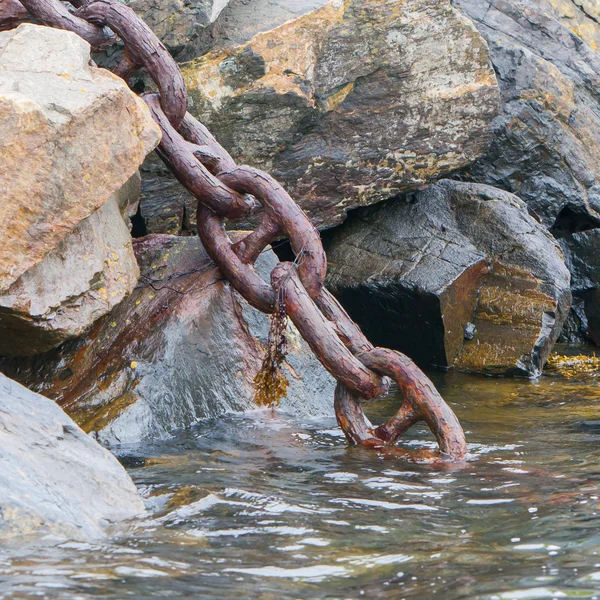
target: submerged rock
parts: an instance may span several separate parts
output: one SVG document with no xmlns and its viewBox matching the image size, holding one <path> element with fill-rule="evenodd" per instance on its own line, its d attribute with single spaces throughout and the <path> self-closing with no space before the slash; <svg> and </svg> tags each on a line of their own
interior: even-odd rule
<svg viewBox="0 0 600 600">
<path fill-rule="evenodd" d="M 558 236 L 600 226 L 600 55 L 556 19 L 551 5 L 545 0 L 453 0 L 453 4 L 471 18 L 489 44 L 491 59 L 497 72 L 502 98 L 502 112 L 494 121 L 494 139 L 488 153 L 469 168 L 467 174 L 470 179 L 511 191 L 525 201 L 541 218 L 544 224 Z M 552 4 L 566 4 L 565 0 L 552 0 Z M 587 0 L 575 3 L 582 8 Z"/>
<path fill-rule="evenodd" d="M 24 542 L 29 536 L 40 535 L 81 540 L 103 537 L 109 525 L 139 515 L 144 509 L 143 503 L 126 471 L 113 456 L 82 431 L 54 402 L 35 393 L 0 374 L 0 503 L 0 540 L 4 543 L 15 541 Z"/>
<path fill-rule="evenodd" d="M 55 400 L 88 432 L 94 432 L 102 442 L 111 444 L 166 437 L 173 429 L 186 427 L 203 418 L 216 416 L 228 411 L 255 408 L 253 379 L 261 365 L 268 329 L 269 317 L 249 307 L 224 279 L 207 255 L 196 237 L 150 235 L 133 242 L 141 270 L 140 283 L 133 293 L 81 338 L 39 357 L 4 362 L 2 370 Z M 296 331 L 291 329 L 289 362 L 285 370 L 290 383 L 287 399 L 282 401 L 282 407 L 302 415 L 313 416 L 332 413 L 334 382 L 313 356 Z M 265 277 L 276 262 L 273 252 L 262 254 L 258 263 Z"/>
<path fill-rule="evenodd" d="M 487 46 L 471 23 L 444 0 L 410 0 L 401 3 L 384 0 L 334 1 L 270 31 L 258 34 L 246 44 L 210 54 L 182 66 L 190 94 L 190 110 L 205 123 L 237 160 L 271 171 L 320 227 L 341 222 L 349 208 L 374 203 L 416 187 L 454 169 L 464 167 L 485 151 L 489 141 L 490 123 L 497 110 L 497 83 L 489 62 Z"/>
<path fill-rule="evenodd" d="M 128 213 L 130 205 L 136 201 L 135 182 L 126 184 L 136 173 L 145 156 L 159 141 L 159 132 L 143 102 L 128 89 L 124 82 L 108 72 L 90 66 L 90 46 L 73 33 L 24 23 L 16 30 L 0 34 L 0 182 L 3 195 L 0 210 L 0 354 L 17 354 L 41 352 L 79 334 L 130 292 L 138 275 L 127 229 L 119 212 Z"/>
<path fill-rule="evenodd" d="M 486 186 L 445 180 L 401 201 L 394 201 L 359 211 L 333 234 L 328 251 L 329 269 L 328 284 L 375 344 L 399 349 L 422 363 L 492 374 L 511 373 L 532 376 L 539 375 L 565 320 L 570 303 L 569 275 L 557 243 L 527 212 L 525 204 L 512 194 Z"/>
</svg>

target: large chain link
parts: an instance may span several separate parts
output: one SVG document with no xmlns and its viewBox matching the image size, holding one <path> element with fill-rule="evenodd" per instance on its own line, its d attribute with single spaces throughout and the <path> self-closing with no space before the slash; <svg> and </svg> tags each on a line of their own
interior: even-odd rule
<svg viewBox="0 0 600 600">
<path fill-rule="evenodd" d="M 234 287 L 252 306 L 266 313 L 274 313 L 282 296 L 287 314 L 323 365 L 336 378 L 335 408 L 338 421 L 350 444 L 374 448 L 390 447 L 410 426 L 424 420 L 434 434 L 443 455 L 456 460 L 463 458 L 466 452 L 465 438 L 457 418 L 427 377 L 406 355 L 388 349 L 374 348 L 338 302 L 324 287 L 327 264 L 319 234 L 305 214 L 276 180 L 266 173 L 248 166 L 239 166 L 203 125 L 187 112 L 187 95 L 183 77 L 174 59 L 146 24 L 128 7 L 115 0 L 71 0 L 73 12 L 58 0 L 0 0 L 0 30 L 13 27 L 27 16 L 23 7 L 40 23 L 75 32 L 88 41 L 94 50 L 101 50 L 113 44 L 117 35 L 125 45 L 125 54 L 114 72 L 127 80 L 142 66 L 157 86 L 159 92 L 141 95 L 163 133 L 157 152 L 178 179 L 198 200 L 198 234 L 207 252 Z M 381 398 L 388 390 L 388 377 L 393 379 L 404 394 L 404 401 L 398 412 L 384 424 L 374 428 L 364 414 L 361 401 Z M 281 237 L 288 238 L 297 261 L 280 263 L 272 272 L 270 282 L 263 280 L 254 267 L 255 260 L 269 244 Z M 233 243 L 225 230 L 224 219 L 237 219 L 260 209 L 264 209 L 260 224 L 243 238 Z"/>
</svg>

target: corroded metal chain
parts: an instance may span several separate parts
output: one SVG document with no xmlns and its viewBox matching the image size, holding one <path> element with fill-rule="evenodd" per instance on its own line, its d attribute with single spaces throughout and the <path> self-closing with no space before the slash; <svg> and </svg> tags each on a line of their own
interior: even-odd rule
<svg viewBox="0 0 600 600">
<path fill-rule="evenodd" d="M 125 54 L 114 72 L 127 80 L 142 66 L 157 86 L 159 92 L 141 95 L 163 133 L 157 152 L 178 179 L 198 200 L 198 234 L 207 252 L 236 290 L 254 307 L 266 313 L 273 313 L 283 297 L 287 314 L 323 365 L 336 378 L 335 408 L 338 421 L 350 444 L 378 448 L 392 445 L 406 430 L 419 421 L 425 421 L 437 439 L 442 455 L 459 460 L 466 454 L 465 438 L 457 418 L 422 371 L 406 356 L 396 351 L 373 347 L 335 298 L 324 287 L 327 264 L 319 234 L 305 214 L 276 180 L 266 173 L 248 166 L 239 166 L 203 125 L 187 113 L 187 96 L 183 77 L 174 59 L 146 24 L 128 7 L 115 0 L 71 0 L 74 12 L 57 0 L 0 0 L 0 30 L 11 28 L 26 17 L 23 7 L 40 23 L 75 32 L 89 42 L 94 51 L 105 49 L 119 37 L 125 45 Z M 393 379 L 404 394 L 404 401 L 398 412 L 384 424 L 374 428 L 364 414 L 361 401 L 379 399 L 388 389 L 388 377 Z M 297 261 L 280 263 L 272 272 L 270 282 L 263 280 L 254 267 L 255 260 L 269 244 L 282 237 L 288 238 Z M 260 206 L 264 210 L 258 227 L 234 244 L 225 230 L 224 221 L 241 217 L 256 211 Z"/>
</svg>

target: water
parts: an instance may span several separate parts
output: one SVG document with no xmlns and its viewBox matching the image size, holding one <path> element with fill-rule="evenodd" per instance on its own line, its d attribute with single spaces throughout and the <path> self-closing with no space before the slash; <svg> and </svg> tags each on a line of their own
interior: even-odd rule
<svg viewBox="0 0 600 600">
<path fill-rule="evenodd" d="M 492 379 L 452 374 L 433 376 L 465 427 L 470 453 L 463 465 L 415 464 L 348 447 L 332 420 L 305 422 L 268 411 L 210 420 L 168 442 L 144 448 L 122 448 L 122 459 L 148 502 L 149 514 L 109 542 L 96 544 L 66 543 L 0 551 L 0 598 L 120 599 L 127 598 L 251 598 L 270 600 L 309 598 L 454 599 L 501 599 L 600 598 L 600 380 L 545 377 L 537 382 Z M 409 432 L 412 448 L 432 444 L 431 433 L 417 427 Z M 394 396 L 369 414 L 376 422 L 395 410 L 400 399 Z"/>
</svg>

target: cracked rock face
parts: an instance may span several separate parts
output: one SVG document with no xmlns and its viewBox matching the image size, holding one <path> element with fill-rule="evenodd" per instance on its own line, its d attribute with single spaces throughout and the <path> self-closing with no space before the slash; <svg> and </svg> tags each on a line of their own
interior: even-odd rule
<svg viewBox="0 0 600 600">
<path fill-rule="evenodd" d="M 489 44 L 491 60 L 497 73 L 502 97 L 502 112 L 494 121 L 494 140 L 488 153 L 469 168 L 467 173 L 470 179 L 511 191 L 525 201 L 558 237 L 600 225 L 600 55 L 572 32 L 573 26 L 567 27 L 558 21 L 551 5 L 597 6 L 597 2 L 558 0 L 502 0 L 453 0 L 453 4 L 471 18 Z"/>
<path fill-rule="evenodd" d="M 0 34 L 0 184 L 3 194 L 0 212 L 0 354 L 31 354 L 44 351 L 80 333 L 119 302 L 133 288 L 138 274 L 129 234 L 120 212 L 128 215 L 139 194 L 132 182 L 143 159 L 158 143 L 160 134 L 143 102 L 132 93 L 121 80 L 109 73 L 89 66 L 90 52 L 88 44 L 73 33 L 24 23 L 16 30 Z"/>
<path fill-rule="evenodd" d="M 205 123 L 237 160 L 265 169 L 278 178 L 319 227 L 341 223 L 348 209 L 377 202 L 424 184 L 454 169 L 464 167 L 484 152 L 489 141 L 490 123 L 496 112 L 498 96 L 496 79 L 490 65 L 487 46 L 470 21 L 443 0 L 350 0 L 346 2 L 333 1 L 307 14 L 264 33 L 260 33 L 245 44 L 209 54 L 182 66 L 190 94 L 190 110 Z"/>
<path fill-rule="evenodd" d="M 31 391 L 0 373 L 0 513 L 0 539 L 3 543 L 18 542 L 22 544 L 30 538 L 42 536 L 80 540 L 105 538 L 107 526 L 143 513 L 144 505 L 132 481 L 117 459 L 88 436 L 52 401 Z"/>
<path fill-rule="evenodd" d="M 94 432 L 104 444 L 166 438 L 173 429 L 188 427 L 202 418 L 214 417 L 227 412 L 255 408 L 253 380 L 261 365 L 269 326 L 269 317 L 253 309 L 232 289 L 206 254 L 197 237 L 181 237 L 157 234 L 135 240 L 134 247 L 141 268 L 140 283 L 133 293 L 97 323 L 83 336 L 45 354 L 28 359 L 5 360 L 1 367 L 5 373 L 57 401 L 86 432 Z M 284 369 L 290 384 L 287 398 L 282 400 L 282 408 L 303 416 L 332 415 L 335 383 L 314 357 L 294 328 L 290 330 L 288 363 Z M 260 272 L 266 279 L 277 260 L 272 252 L 262 254 L 257 264 Z"/>
<path fill-rule="evenodd" d="M 125 0 L 127 4 L 144 20 L 178 60 L 187 60 L 208 51 L 212 41 L 212 26 L 230 0 Z"/>
<path fill-rule="evenodd" d="M 525 204 L 512 194 L 483 185 L 444 180 L 412 196 L 359 211 L 333 234 L 328 251 L 329 269 L 328 284 L 375 344 L 399 349 L 423 364 L 490 374 L 539 375 L 566 318 L 571 299 L 569 275 L 558 244 L 527 212 Z"/>
<path fill-rule="evenodd" d="M 600 3 L 596 0 L 548 0 L 554 9 L 557 16 L 564 25 L 589 45 L 592 50 L 600 51 Z"/>
</svg>

